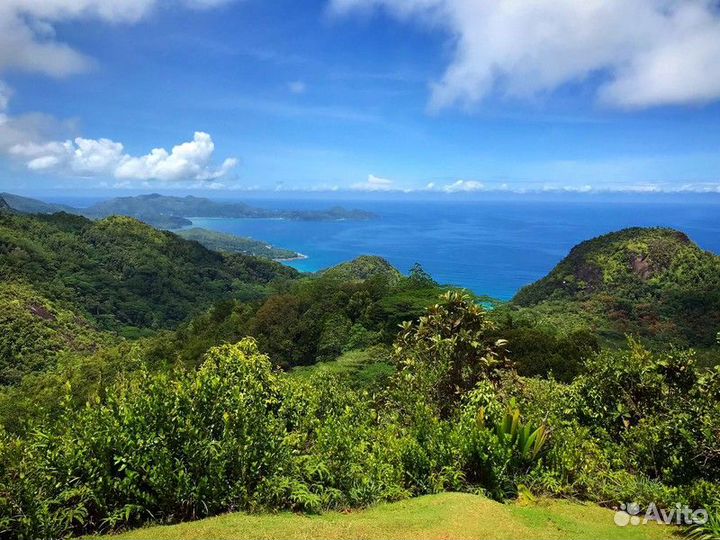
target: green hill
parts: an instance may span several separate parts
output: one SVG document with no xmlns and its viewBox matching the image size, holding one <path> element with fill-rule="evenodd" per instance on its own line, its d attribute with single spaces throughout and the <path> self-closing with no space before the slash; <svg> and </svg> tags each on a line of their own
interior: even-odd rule
<svg viewBox="0 0 720 540">
<path fill-rule="evenodd" d="M 295 278 L 297 271 L 274 262 L 238 254 L 221 254 L 165 231 L 160 231 L 131 218 L 113 217 L 94 222 L 82 217 L 66 214 L 28 216 L 2 213 L 0 217 L 0 273 L 4 280 L 25 284 L 54 302 L 70 306 L 104 328 L 118 330 L 127 327 L 168 328 L 219 301 L 235 297 L 258 297 L 264 286 L 277 279 Z"/>
<path fill-rule="evenodd" d="M 15 385 L 28 373 L 42 371 L 53 365 L 58 355 L 64 352 L 81 353 L 91 353 L 112 341 L 112 336 L 100 332 L 80 313 L 55 304 L 28 285 L 14 283 L 0 282 L 0 385 Z"/>
<path fill-rule="evenodd" d="M 562 311 L 575 312 L 580 308 L 588 316 L 601 320 L 607 326 L 606 331 L 619 335 L 630 333 L 699 345 L 712 345 L 720 324 L 720 257 L 702 250 L 683 233 L 667 228 L 632 228 L 602 236 L 579 244 L 544 278 L 518 292 L 513 301 L 518 306 L 530 306 Z"/>
<path fill-rule="evenodd" d="M 387 280 L 390 284 L 396 283 L 402 278 L 402 274 L 386 260 L 380 257 L 364 255 L 353 260 L 333 267 L 323 272 L 324 276 L 347 281 L 360 281 L 379 276 Z"/>
</svg>

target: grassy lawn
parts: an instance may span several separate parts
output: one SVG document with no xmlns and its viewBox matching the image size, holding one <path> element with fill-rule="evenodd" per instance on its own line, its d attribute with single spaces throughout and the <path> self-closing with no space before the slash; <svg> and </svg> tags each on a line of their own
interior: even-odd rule
<svg viewBox="0 0 720 540">
<path fill-rule="evenodd" d="M 452 539 L 456 538 L 489 539 L 660 539 L 677 537 L 677 531 L 670 527 L 652 524 L 621 527 L 614 524 L 612 511 L 595 506 L 559 500 L 542 500 L 531 503 L 501 504 L 480 496 L 456 493 L 443 494 L 420 497 L 395 503 L 377 505 L 369 509 L 349 512 L 333 512 L 312 516 L 287 513 L 253 515 L 242 513 L 235 513 L 176 525 L 145 528 L 106 538 L 149 539 L 429 539 Z"/>
</svg>

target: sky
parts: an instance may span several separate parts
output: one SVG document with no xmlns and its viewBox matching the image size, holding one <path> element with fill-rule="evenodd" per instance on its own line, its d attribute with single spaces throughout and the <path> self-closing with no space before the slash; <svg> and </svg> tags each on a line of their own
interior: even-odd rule
<svg viewBox="0 0 720 540">
<path fill-rule="evenodd" d="M 164 192 L 225 195 L 255 192 L 377 193 L 590 192 L 720 192 L 720 6 L 712 0 L 351 0 L 2 0 L 0 7 L 0 190 L 27 194 Z"/>
</svg>

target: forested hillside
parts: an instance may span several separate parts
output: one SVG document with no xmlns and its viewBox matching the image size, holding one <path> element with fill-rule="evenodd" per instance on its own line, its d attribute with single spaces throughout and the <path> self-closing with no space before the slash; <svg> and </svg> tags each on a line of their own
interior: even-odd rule
<svg viewBox="0 0 720 540">
<path fill-rule="evenodd" d="M 171 327 L 218 301 L 230 297 L 256 297 L 262 295 L 264 286 L 277 279 L 293 279 L 298 272 L 279 264 L 237 254 L 221 254 L 207 249 L 198 243 L 182 239 L 171 233 L 157 230 L 130 218 L 114 217 L 95 222 L 82 217 L 61 213 L 47 216 L 29 216 L 14 214 L 0 214 L 0 272 L 5 282 L 16 282 L 28 285 L 54 301 L 65 303 L 93 320 L 101 328 L 120 330 L 126 326 L 148 328 Z"/>
<path fill-rule="evenodd" d="M 579 244 L 543 279 L 521 290 L 512 301 L 519 306 L 536 306 L 547 312 L 580 312 L 597 326 L 596 330 L 608 336 L 619 338 L 629 333 L 653 339 L 695 346 L 708 346 L 714 343 L 720 324 L 720 257 L 702 250 L 683 233 L 669 229 L 646 229 L 634 228 L 610 234 Z"/>
<path fill-rule="evenodd" d="M 476 492 L 501 502 L 523 497 L 569 497 L 610 506 L 629 501 L 668 508 L 681 504 L 720 512 L 720 367 L 701 367 L 693 350 L 663 344 L 681 330 L 686 341 L 707 332 L 714 319 L 677 318 L 675 334 L 653 334 L 636 321 L 651 349 L 630 336 L 623 345 L 607 340 L 606 314 L 582 311 L 603 295 L 615 295 L 635 311 L 645 302 L 667 309 L 666 298 L 705 295 L 710 310 L 716 260 L 677 233 L 664 230 L 630 230 L 582 244 L 545 279 L 521 292 L 515 302 L 486 309 L 476 297 L 437 284 L 418 264 L 406 276 L 379 257 L 364 256 L 311 277 L 254 257 L 218 253 L 130 218 L 113 217 L 95 222 L 66 214 L 35 216 L 0 213 L 0 323 L 3 331 L 0 340 L 0 536 L 4 538 L 56 538 L 196 519 L 236 510 L 320 513 L 446 491 Z M 705 354 L 717 359 L 719 350 L 703 341 Z M 712 521 L 696 533 L 714 535 Z"/>
</svg>

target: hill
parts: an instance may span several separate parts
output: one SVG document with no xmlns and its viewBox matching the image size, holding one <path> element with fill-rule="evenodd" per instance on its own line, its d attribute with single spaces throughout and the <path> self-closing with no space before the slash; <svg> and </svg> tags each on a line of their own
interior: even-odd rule
<svg viewBox="0 0 720 540">
<path fill-rule="evenodd" d="M 159 228 L 176 229 L 191 225 L 190 217 L 247 218 L 265 218 L 312 221 L 363 220 L 375 219 L 375 215 L 369 212 L 336 206 L 323 210 L 278 210 L 254 207 L 240 202 L 218 202 L 206 198 L 191 196 L 180 197 L 152 194 L 114 198 L 99 202 L 87 208 L 76 208 L 67 205 L 48 203 L 39 200 L 2 192 L 3 197 L 11 208 L 23 213 L 36 213 L 49 214 L 59 212 L 65 212 L 84 216 L 94 220 L 116 215 L 129 216 Z"/>
<path fill-rule="evenodd" d="M 0 196 L 0 212 L 13 212 L 13 210 L 8 204 L 5 200 L 5 199 Z"/>
<path fill-rule="evenodd" d="M 290 250 L 274 247 L 265 242 L 247 237 L 243 237 L 222 233 L 201 228 L 192 228 L 176 231 L 176 233 L 183 238 L 196 241 L 208 248 L 216 251 L 230 253 L 239 253 L 274 260 L 285 260 L 303 258 L 299 253 Z"/>
<path fill-rule="evenodd" d="M 68 212 L 77 213 L 75 209 L 67 205 L 48 203 L 35 199 L 21 196 L 9 193 L 0 193 L 0 197 L 5 200 L 8 206 L 17 211 L 23 213 L 27 213 L 50 214 L 58 212 Z"/>
<path fill-rule="evenodd" d="M 54 365 L 59 353 L 92 353 L 113 341 L 113 337 L 99 331 L 80 312 L 56 304 L 34 290 L 31 286 L 15 283 L 0 282 L 0 385 L 15 385 L 28 373 L 43 371 Z"/>
<path fill-rule="evenodd" d="M 667 228 L 631 228 L 586 241 L 578 245 L 546 276 L 537 282 L 522 289 L 513 300 L 514 305 L 583 312 L 606 323 L 608 332 L 620 335 L 630 333 L 699 345 L 712 345 L 720 324 L 720 257 L 702 250 L 683 233 Z"/>
<path fill-rule="evenodd" d="M 381 504 L 365 510 L 344 513 L 334 512 L 311 516 L 290 513 L 268 514 L 235 513 L 184 524 L 139 529 L 125 534 L 103 537 L 116 539 L 187 539 L 208 538 L 240 540 L 245 538 L 284 539 L 336 539 L 359 538 L 393 539 L 398 538 L 436 539 L 471 538 L 479 539 L 524 538 L 581 539 L 585 538 L 630 539 L 673 538 L 674 528 L 652 524 L 630 527 L 619 527 L 614 523 L 612 510 L 590 505 L 558 500 L 542 500 L 538 502 L 501 504 L 478 495 L 458 493 L 441 493 L 393 503 Z"/>
<path fill-rule="evenodd" d="M 218 202 L 205 198 L 190 196 L 182 197 L 166 196 L 158 194 L 150 194 L 131 197 L 116 198 L 101 202 L 81 211 L 83 215 L 93 218 L 100 218 L 112 215 L 124 215 L 134 217 L 156 226 L 170 218 L 183 221 L 184 226 L 190 224 L 187 218 L 195 217 L 222 218 L 269 218 L 299 220 L 340 220 L 345 219 L 366 220 L 375 217 L 370 213 L 358 210 L 347 210 L 340 207 L 334 207 L 327 210 L 312 211 L 298 210 L 275 210 L 255 207 L 239 202 Z"/>
<path fill-rule="evenodd" d="M 324 276 L 346 281 L 360 281 L 379 276 L 386 280 L 391 284 L 395 284 L 402 278 L 402 274 L 386 260 L 380 257 L 376 256 L 363 255 L 353 260 L 328 269 L 323 272 Z"/>
<path fill-rule="evenodd" d="M 196 242 L 183 239 L 169 232 L 157 230 L 132 218 L 113 217 L 94 222 L 86 218 L 65 213 L 30 216 L 2 213 L 0 217 L 0 273 L 6 282 L 14 282 L 28 285 L 48 299 L 70 307 L 106 329 L 121 330 L 125 327 L 165 328 L 173 326 L 218 301 L 236 297 L 256 297 L 261 294 L 264 286 L 277 279 L 292 279 L 298 274 L 295 270 L 270 261 L 238 254 L 222 254 L 208 249 Z"/>
</svg>

